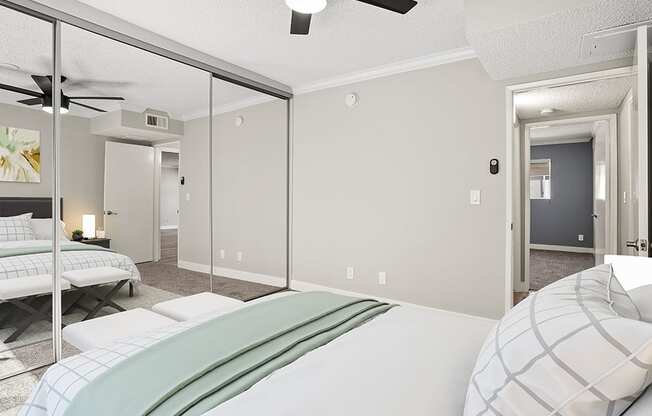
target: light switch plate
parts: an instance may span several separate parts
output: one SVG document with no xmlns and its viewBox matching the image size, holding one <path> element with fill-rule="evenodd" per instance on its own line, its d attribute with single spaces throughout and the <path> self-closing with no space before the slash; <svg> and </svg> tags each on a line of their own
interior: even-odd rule
<svg viewBox="0 0 652 416">
<path fill-rule="evenodd" d="M 387 283 L 386 276 L 386 272 L 379 272 L 378 275 L 378 281 L 379 285 L 386 285 Z"/>
<path fill-rule="evenodd" d="M 243 253 L 240 251 L 238 251 L 236 255 L 237 259 L 238 262 L 242 262 L 243 257 Z"/>
<path fill-rule="evenodd" d="M 481 203 L 481 191 L 479 190 L 471 190 L 470 193 L 470 204 L 473 205 L 480 205 Z"/>
<path fill-rule="evenodd" d="M 346 278 L 349 280 L 353 280 L 354 278 L 354 268 L 352 267 L 347 267 L 346 270 Z"/>
<path fill-rule="evenodd" d="M 225 249 L 220 249 L 220 257 L 221 259 L 225 259 L 226 255 Z"/>
</svg>

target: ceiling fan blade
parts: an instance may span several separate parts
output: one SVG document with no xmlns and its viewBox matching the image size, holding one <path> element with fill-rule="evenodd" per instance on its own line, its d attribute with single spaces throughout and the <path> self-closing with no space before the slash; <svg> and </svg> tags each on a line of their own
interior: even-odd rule
<svg viewBox="0 0 652 416">
<path fill-rule="evenodd" d="M 51 94 L 52 89 L 52 85 L 51 80 L 49 76 L 33 75 L 31 75 L 31 77 L 40 89 L 46 94 Z"/>
<path fill-rule="evenodd" d="M 43 97 L 43 93 L 36 92 L 18 87 L 13 86 L 5 84 L 0 84 L 0 89 L 4 89 L 5 90 L 23 94 L 34 97 Z"/>
<path fill-rule="evenodd" d="M 116 100 L 123 101 L 126 99 L 122 97 L 100 96 L 71 96 L 68 98 L 73 99 L 81 99 L 102 100 Z"/>
<path fill-rule="evenodd" d="M 405 14 L 418 4 L 413 0 L 358 0 L 358 1 L 375 6 L 401 14 Z"/>
<path fill-rule="evenodd" d="M 312 14 L 305 14 L 299 13 L 295 11 L 292 11 L 291 28 L 290 33 L 294 35 L 305 35 L 309 34 L 311 20 Z"/>
<path fill-rule="evenodd" d="M 89 88 L 98 87 L 121 88 L 125 88 L 134 85 L 134 82 L 122 81 L 114 81 L 91 79 L 70 79 L 66 84 L 67 89 L 76 88 Z"/>
<path fill-rule="evenodd" d="M 79 103 L 80 102 L 71 101 L 69 102 L 78 106 L 82 107 L 96 111 L 105 113 L 106 112 L 108 111 L 101 109 L 87 105 Z"/>
<path fill-rule="evenodd" d="M 39 105 L 43 103 L 43 100 L 40 98 L 32 98 L 30 99 L 20 100 L 16 102 L 31 106 L 35 105 Z"/>
</svg>

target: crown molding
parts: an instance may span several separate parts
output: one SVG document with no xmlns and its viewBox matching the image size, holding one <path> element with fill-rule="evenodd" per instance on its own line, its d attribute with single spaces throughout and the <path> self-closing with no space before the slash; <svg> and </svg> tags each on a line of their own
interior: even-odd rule
<svg viewBox="0 0 652 416">
<path fill-rule="evenodd" d="M 437 66 L 476 58 L 477 56 L 474 50 L 469 47 L 465 47 L 426 55 L 368 69 L 321 80 L 293 88 L 293 94 L 298 95 L 351 84 L 398 74 Z M 257 96 L 215 107 L 213 113 L 215 115 L 222 114 L 271 101 L 278 99 L 270 96 Z M 208 110 L 185 115 L 181 118 L 184 122 L 208 116 Z"/>
<path fill-rule="evenodd" d="M 476 58 L 477 56 L 474 50 L 469 47 L 465 47 L 442 52 L 435 53 L 372 68 L 321 80 L 292 89 L 295 95 L 303 94 L 365 81 L 417 70 Z"/>
<path fill-rule="evenodd" d="M 218 106 L 213 108 L 213 115 L 217 115 L 239 110 L 245 108 L 277 100 L 281 100 L 275 97 L 264 95 L 252 97 Z M 185 115 L 181 118 L 184 122 L 206 117 L 209 115 L 208 109 L 196 112 Z"/>
</svg>

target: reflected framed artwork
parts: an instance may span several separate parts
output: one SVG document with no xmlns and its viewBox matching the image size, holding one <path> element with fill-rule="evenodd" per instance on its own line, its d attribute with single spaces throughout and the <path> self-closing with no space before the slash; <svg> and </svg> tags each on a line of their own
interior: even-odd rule
<svg viewBox="0 0 652 416">
<path fill-rule="evenodd" d="M 0 182 L 40 183 L 40 172 L 41 168 L 40 151 L 40 131 L 13 127 L 0 126 Z"/>
</svg>

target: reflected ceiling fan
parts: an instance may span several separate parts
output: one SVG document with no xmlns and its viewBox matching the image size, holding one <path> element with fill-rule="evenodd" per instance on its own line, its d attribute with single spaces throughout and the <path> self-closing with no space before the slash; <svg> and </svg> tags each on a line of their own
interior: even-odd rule
<svg viewBox="0 0 652 416">
<path fill-rule="evenodd" d="M 294 35 L 308 35 L 309 32 L 312 15 L 321 11 L 327 6 L 327 0 L 285 0 L 287 5 L 292 11 L 291 28 L 290 33 Z M 417 5 L 417 2 L 413 0 L 357 0 L 364 3 L 402 14 L 408 13 L 411 9 Z"/>
<path fill-rule="evenodd" d="M 14 92 L 34 97 L 29 99 L 20 100 L 17 102 L 30 106 L 41 105 L 43 110 L 51 114 L 53 112 L 52 107 L 52 76 L 35 75 L 31 75 L 31 77 L 42 92 L 37 92 L 15 86 L 4 84 L 0 84 L 0 89 Z M 69 112 L 70 105 L 72 104 L 99 112 L 107 112 L 105 110 L 72 100 L 102 100 L 123 101 L 124 97 L 100 96 L 66 96 L 62 89 L 61 94 L 61 114 L 65 114 Z M 61 79 L 62 87 L 67 78 L 62 75 Z"/>
</svg>

